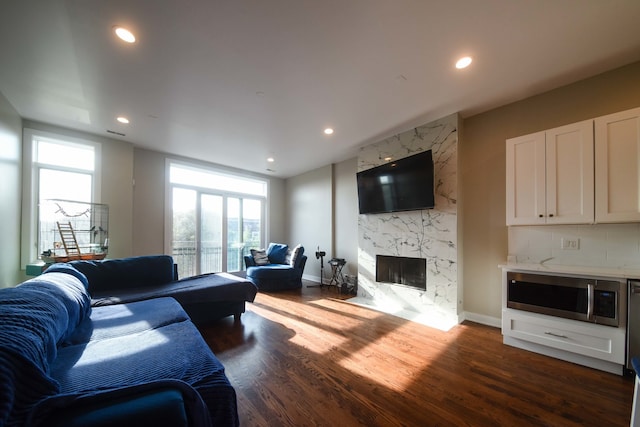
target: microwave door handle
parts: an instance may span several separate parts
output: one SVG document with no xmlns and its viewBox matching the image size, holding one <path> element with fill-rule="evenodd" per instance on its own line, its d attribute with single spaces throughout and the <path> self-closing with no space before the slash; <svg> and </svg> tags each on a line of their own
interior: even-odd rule
<svg viewBox="0 0 640 427">
<path fill-rule="evenodd" d="M 593 316 L 594 306 L 594 302 L 595 288 L 593 284 L 587 284 L 588 299 L 587 316 L 587 320 L 594 320 L 594 314 Z"/>
</svg>

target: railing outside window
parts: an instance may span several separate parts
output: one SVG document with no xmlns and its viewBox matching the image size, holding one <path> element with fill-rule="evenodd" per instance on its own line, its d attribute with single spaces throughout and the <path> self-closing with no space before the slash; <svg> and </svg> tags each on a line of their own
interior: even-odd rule
<svg viewBox="0 0 640 427">
<path fill-rule="evenodd" d="M 172 250 L 172 255 L 178 267 L 178 274 L 179 278 L 186 278 L 197 274 L 197 258 L 198 254 L 193 242 L 188 241 L 174 242 Z M 213 273 L 222 271 L 222 247 L 217 246 L 215 247 L 205 247 L 200 250 L 201 262 L 200 270 L 204 273 Z M 244 270 L 245 268 L 243 255 L 251 253 L 247 246 L 239 246 L 234 245 L 227 248 L 227 271 L 231 272 Z"/>
</svg>

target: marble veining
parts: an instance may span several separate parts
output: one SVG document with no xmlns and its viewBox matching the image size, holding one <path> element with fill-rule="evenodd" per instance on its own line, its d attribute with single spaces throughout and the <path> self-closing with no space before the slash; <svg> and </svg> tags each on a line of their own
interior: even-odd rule
<svg viewBox="0 0 640 427">
<path fill-rule="evenodd" d="M 435 209 L 379 214 L 359 215 L 358 301 L 374 306 L 391 307 L 396 311 L 416 313 L 428 324 L 445 324 L 449 327 L 458 322 L 459 299 L 457 277 L 458 273 L 457 252 L 457 116 L 455 114 L 362 148 L 358 158 L 358 172 L 386 163 L 388 158 L 395 160 L 431 149 L 434 163 L 434 185 Z M 405 286 L 375 282 L 375 261 L 376 255 L 384 255 L 425 258 L 427 262 L 427 276 L 426 291 Z"/>
</svg>

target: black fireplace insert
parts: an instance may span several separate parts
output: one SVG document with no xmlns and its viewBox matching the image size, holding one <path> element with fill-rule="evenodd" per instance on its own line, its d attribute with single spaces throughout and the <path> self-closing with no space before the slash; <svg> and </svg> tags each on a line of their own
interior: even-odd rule
<svg viewBox="0 0 640 427">
<path fill-rule="evenodd" d="M 426 290 L 426 258 L 399 257 L 395 256 L 376 255 L 376 282 L 388 283 L 406 286 L 423 290 Z"/>
</svg>

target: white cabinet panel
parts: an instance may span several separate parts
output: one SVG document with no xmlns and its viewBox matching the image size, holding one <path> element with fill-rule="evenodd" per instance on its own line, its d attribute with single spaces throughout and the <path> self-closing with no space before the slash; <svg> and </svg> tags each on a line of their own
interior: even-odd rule
<svg viewBox="0 0 640 427">
<path fill-rule="evenodd" d="M 506 148 L 507 159 L 506 172 L 507 170 L 506 189 L 507 217 L 507 225 L 545 224 L 546 203 L 545 154 L 545 135 L 543 131 L 535 134 L 528 135 L 508 140 Z"/>
<path fill-rule="evenodd" d="M 553 129 L 546 132 L 546 176 L 547 224 L 569 224 L 592 223 L 594 216 L 594 164 L 593 141 L 593 122 L 590 120 Z"/>
<path fill-rule="evenodd" d="M 596 196 L 596 222 L 636 222 L 640 220 L 640 107 L 632 110 L 609 115 L 595 119 L 595 146 L 596 160 L 595 164 Z"/>
</svg>

